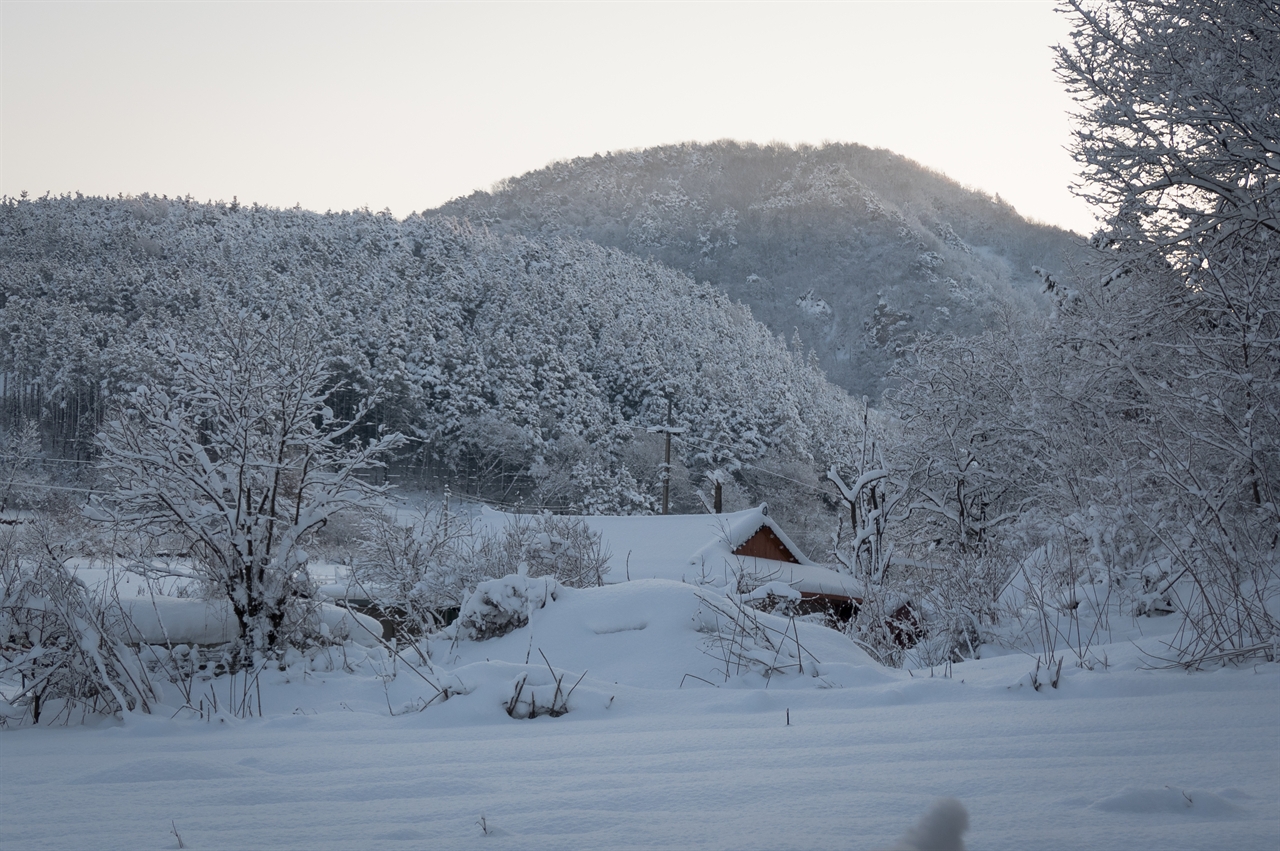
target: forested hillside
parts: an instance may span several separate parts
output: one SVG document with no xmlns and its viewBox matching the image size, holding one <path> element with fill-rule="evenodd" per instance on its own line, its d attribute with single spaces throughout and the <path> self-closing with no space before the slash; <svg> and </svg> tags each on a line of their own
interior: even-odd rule
<svg viewBox="0 0 1280 851">
<path fill-rule="evenodd" d="M 70 197 L 6 201 L 0 207 L 0 333 L 4 428 L 10 436 L 37 422 L 42 450 L 59 457 L 89 459 L 105 412 L 141 383 L 163 386 L 177 356 L 228 325 L 263 322 L 271 333 L 302 333 L 344 390 L 335 397 L 348 412 L 366 397 L 377 400 L 369 422 L 412 438 L 398 464 L 431 470 L 492 499 L 589 511 L 630 512 L 656 507 L 661 439 L 642 430 L 668 417 L 692 429 L 677 447 L 677 507 L 703 511 L 693 490 L 705 473 L 744 463 L 796 465 L 812 474 L 834 459 L 858 422 L 846 395 L 724 294 L 652 262 L 580 241 L 496 235 L 450 218 L 354 213 L 329 214 L 145 197 L 113 199 Z M 768 495 L 734 491 L 742 501 Z"/>
<path fill-rule="evenodd" d="M 658 261 L 707 282 L 745 304 L 776 333 L 813 348 L 830 379 L 857 394 L 878 398 L 901 346 L 923 331 L 972 335 L 987 326 L 1000 300 L 1012 300 L 1026 310 L 1038 309 L 1043 284 L 1033 267 L 1060 274 L 1079 247 L 1071 233 L 1026 221 L 1002 200 L 968 189 L 897 154 L 852 144 L 791 147 L 724 142 L 676 145 L 563 161 L 442 206 L 438 212 L 464 217 L 494 233 L 578 237 Z"/>
</svg>

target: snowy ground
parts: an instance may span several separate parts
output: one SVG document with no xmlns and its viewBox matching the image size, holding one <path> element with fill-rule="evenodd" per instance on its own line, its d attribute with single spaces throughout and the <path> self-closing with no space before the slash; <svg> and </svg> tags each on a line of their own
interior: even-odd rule
<svg viewBox="0 0 1280 851">
<path fill-rule="evenodd" d="M 1061 688 L 1036 691 L 1024 682 L 1035 663 L 1025 655 L 1003 655 L 953 666 L 951 677 L 882 669 L 834 633 L 804 623 L 796 634 L 806 669 L 764 680 L 756 673 L 725 680 L 707 608 L 690 587 L 655 581 L 564 593 L 533 613 L 529 626 L 491 641 L 434 642 L 437 677 L 470 691 L 417 712 L 411 709 L 433 691 L 402 665 L 386 690 L 376 673 L 390 666 L 352 646 L 347 659 L 357 672 L 325 671 L 334 656 L 268 674 L 262 686 L 264 717 L 202 719 L 174 710 L 91 727 L 0 731 L 0 847 L 7 849 L 153 849 L 178 847 L 171 822 L 189 849 L 509 848 L 514 849 L 871 849 L 887 847 L 939 796 L 958 797 L 970 811 L 969 849 L 1276 849 L 1280 844 L 1280 664 L 1200 672 L 1137 669 L 1144 659 L 1130 640 L 1094 649 L 1111 663 L 1106 671 L 1064 667 Z M 518 678 L 543 691 L 551 681 L 542 653 L 570 683 L 587 670 L 565 716 L 514 721 L 502 708 Z M 1154 649 L 1160 633 L 1175 624 L 1146 619 L 1139 643 Z M 225 678 L 196 686 L 206 691 L 228 688 Z M 686 673 L 717 682 L 719 687 L 683 678 Z M 165 700 L 182 702 L 170 684 Z"/>
</svg>

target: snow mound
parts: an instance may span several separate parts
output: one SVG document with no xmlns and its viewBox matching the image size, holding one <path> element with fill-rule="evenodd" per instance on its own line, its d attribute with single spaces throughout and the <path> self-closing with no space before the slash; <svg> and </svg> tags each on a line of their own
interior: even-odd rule
<svg viewBox="0 0 1280 851">
<path fill-rule="evenodd" d="M 508 577 L 482 584 L 465 605 L 457 626 L 426 640 L 433 661 L 453 671 L 468 692 L 477 683 L 489 681 L 501 664 L 504 695 L 519 676 L 528 676 L 527 685 L 554 689 L 548 668 L 564 675 L 566 688 L 587 672 L 575 697 L 599 691 L 606 702 L 618 685 L 648 689 L 727 687 L 823 687 L 876 684 L 892 678 L 846 636 L 818 624 L 754 611 L 732 596 L 669 580 L 649 579 L 583 589 L 565 588 L 546 578 Z"/>
<path fill-rule="evenodd" d="M 1167 786 L 1161 789 L 1133 789 L 1098 801 L 1091 805 L 1093 809 L 1116 813 L 1197 815 L 1204 816 L 1232 816 L 1242 812 L 1241 808 L 1219 795 L 1202 790 L 1183 790 Z"/>
</svg>

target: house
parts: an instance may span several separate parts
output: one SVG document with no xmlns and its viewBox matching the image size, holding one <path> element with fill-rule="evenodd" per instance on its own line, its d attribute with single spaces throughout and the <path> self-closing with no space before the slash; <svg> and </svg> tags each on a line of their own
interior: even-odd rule
<svg viewBox="0 0 1280 851">
<path fill-rule="evenodd" d="M 812 562 L 769 514 L 767 503 L 754 508 L 727 514 L 602 516 L 589 514 L 579 518 L 591 531 L 600 535 L 602 546 L 609 556 L 603 581 L 609 584 L 650 577 L 724 588 L 734 586 L 739 592 L 768 591 L 771 583 L 779 583 L 798 593 L 800 612 L 828 611 L 847 621 L 860 599 L 854 579 Z M 491 532 L 500 532 L 504 526 L 520 517 L 485 508 L 479 521 Z"/>
</svg>

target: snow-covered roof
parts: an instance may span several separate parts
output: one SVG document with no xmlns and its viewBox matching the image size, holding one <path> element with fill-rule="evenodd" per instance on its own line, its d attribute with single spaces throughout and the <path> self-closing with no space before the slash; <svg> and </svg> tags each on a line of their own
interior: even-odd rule
<svg viewBox="0 0 1280 851">
<path fill-rule="evenodd" d="M 855 597 L 853 579 L 813 563 L 768 514 L 767 504 L 755 508 L 726 514 L 605 516 L 585 515 L 580 518 L 592 532 L 598 533 L 609 556 L 605 583 L 654 578 L 723 587 L 746 575 L 752 585 L 781 580 L 800 592 Z M 737 555 L 733 553 L 762 529 L 770 530 L 799 563 Z M 517 516 L 485 508 L 480 522 L 497 532 Z"/>
<path fill-rule="evenodd" d="M 77 559 L 70 563 L 76 577 L 92 590 L 108 589 L 108 599 L 114 601 L 125 620 L 124 636 L 130 641 L 151 644 L 220 644 L 235 640 L 239 627 L 229 602 L 224 599 L 209 600 L 152 593 L 146 581 L 134 573 L 97 566 L 91 561 Z M 352 639 L 361 645 L 374 645 L 382 636 L 382 625 L 375 619 L 325 602 L 316 609 L 320 621 L 333 637 Z M 170 583 L 169 592 L 176 595 L 187 581 L 175 580 Z"/>
</svg>

